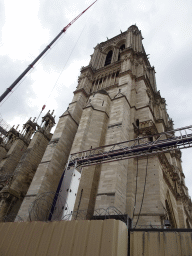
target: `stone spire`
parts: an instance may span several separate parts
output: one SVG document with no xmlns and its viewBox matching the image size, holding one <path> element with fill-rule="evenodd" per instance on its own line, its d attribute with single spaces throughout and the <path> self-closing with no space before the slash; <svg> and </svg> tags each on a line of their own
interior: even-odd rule
<svg viewBox="0 0 192 256">
<path fill-rule="evenodd" d="M 42 122 L 41 126 L 43 130 L 47 133 L 49 133 L 54 125 L 55 125 L 55 116 L 53 116 L 54 112 L 54 111 L 53 109 L 52 113 L 50 113 L 50 109 L 44 117 L 42 117 Z"/>
</svg>

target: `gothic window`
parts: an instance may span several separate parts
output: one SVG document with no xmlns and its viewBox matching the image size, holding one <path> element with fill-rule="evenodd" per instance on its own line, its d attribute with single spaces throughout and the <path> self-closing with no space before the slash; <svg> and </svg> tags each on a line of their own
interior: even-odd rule
<svg viewBox="0 0 192 256">
<path fill-rule="evenodd" d="M 30 127 L 28 127 L 26 131 L 26 134 L 30 131 Z"/>
<path fill-rule="evenodd" d="M 121 46 L 119 50 L 118 59 L 119 62 L 120 58 L 120 54 L 125 48 L 125 44 L 121 45 Z"/>
<path fill-rule="evenodd" d="M 107 55 L 106 58 L 104 67 L 105 66 L 106 66 L 110 64 L 111 64 L 111 63 L 113 52 L 114 51 L 110 50 Z"/>
</svg>

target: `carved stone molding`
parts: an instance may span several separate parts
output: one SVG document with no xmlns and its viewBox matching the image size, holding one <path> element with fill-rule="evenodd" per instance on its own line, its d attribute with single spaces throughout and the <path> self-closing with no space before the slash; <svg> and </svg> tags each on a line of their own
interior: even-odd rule
<svg viewBox="0 0 192 256">
<path fill-rule="evenodd" d="M 157 134 L 158 132 L 154 122 L 151 120 L 147 120 L 139 123 L 139 127 L 136 127 L 135 125 L 134 130 L 136 134 L 136 136 L 139 136 L 141 134 L 146 135 L 150 135 Z"/>
</svg>

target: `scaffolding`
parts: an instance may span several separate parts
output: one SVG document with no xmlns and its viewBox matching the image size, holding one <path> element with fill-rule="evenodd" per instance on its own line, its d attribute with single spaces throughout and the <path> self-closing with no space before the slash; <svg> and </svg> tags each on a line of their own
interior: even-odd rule
<svg viewBox="0 0 192 256">
<path fill-rule="evenodd" d="M 177 129 L 156 134 L 142 137 L 137 137 L 136 139 L 103 146 L 71 154 L 67 163 L 66 170 L 72 167 L 83 167 L 105 163 L 114 161 L 118 161 L 131 158 L 150 155 L 164 152 L 168 152 L 174 150 L 188 148 L 192 147 L 192 125 Z"/>
</svg>

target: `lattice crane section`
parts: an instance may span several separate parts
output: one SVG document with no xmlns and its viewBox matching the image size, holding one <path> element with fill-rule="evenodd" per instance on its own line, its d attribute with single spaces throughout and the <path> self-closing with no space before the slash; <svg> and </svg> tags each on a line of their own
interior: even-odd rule
<svg viewBox="0 0 192 256">
<path fill-rule="evenodd" d="M 67 169 L 73 167 L 82 167 L 104 163 L 132 158 L 147 155 L 158 154 L 156 153 L 167 152 L 173 150 L 187 148 L 192 147 L 192 125 L 189 126 L 173 130 L 157 134 L 143 137 L 139 137 L 135 139 L 114 144 L 108 145 L 79 152 L 70 155 L 66 168 Z"/>
</svg>

